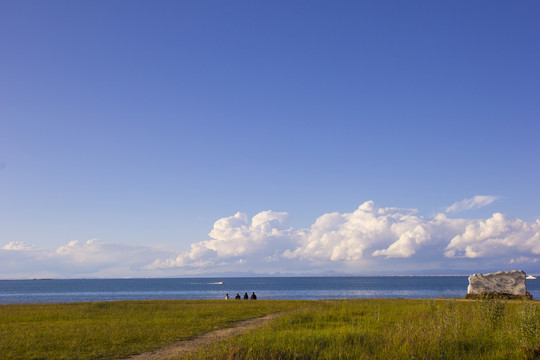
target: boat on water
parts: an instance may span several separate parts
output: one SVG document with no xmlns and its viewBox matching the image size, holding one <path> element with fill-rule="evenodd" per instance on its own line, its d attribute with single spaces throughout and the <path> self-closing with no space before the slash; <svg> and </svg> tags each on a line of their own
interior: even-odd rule
<svg viewBox="0 0 540 360">
<path fill-rule="evenodd" d="M 529 275 L 525 277 L 527 278 L 525 279 L 529 280 L 536 279 L 536 277 L 531 275 Z"/>
</svg>

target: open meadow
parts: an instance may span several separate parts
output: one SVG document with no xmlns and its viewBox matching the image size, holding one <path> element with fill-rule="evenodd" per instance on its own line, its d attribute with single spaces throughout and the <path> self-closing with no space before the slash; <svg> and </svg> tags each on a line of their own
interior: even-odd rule
<svg viewBox="0 0 540 360">
<path fill-rule="evenodd" d="M 116 359 L 130 355 L 154 350 L 172 342 L 188 339 L 198 335 L 221 328 L 228 327 L 241 320 L 262 316 L 268 314 L 296 309 L 307 305 L 308 301 L 218 301 L 196 300 L 153 300 L 147 301 L 92 302 L 88 303 L 0 305 L 0 359 Z"/>
<path fill-rule="evenodd" d="M 537 301 L 484 299 L 480 300 L 438 300 L 369 299 L 365 300 L 286 301 L 277 300 L 237 301 L 186 300 L 170 301 L 134 301 L 36 305 L 0 305 L 0 351 L 3 359 L 115 359 L 142 352 L 152 351 L 175 341 L 192 338 L 200 334 L 230 326 L 241 320 L 278 312 L 282 313 L 279 317 L 267 324 L 245 334 L 217 342 L 190 355 L 188 359 L 535 359 L 540 357 L 540 318 Z"/>
</svg>

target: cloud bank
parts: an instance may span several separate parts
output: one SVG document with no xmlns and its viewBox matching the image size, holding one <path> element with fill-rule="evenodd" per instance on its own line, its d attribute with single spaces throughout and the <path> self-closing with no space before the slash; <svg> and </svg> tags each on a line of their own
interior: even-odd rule
<svg viewBox="0 0 540 360">
<path fill-rule="evenodd" d="M 307 228 L 297 229 L 288 226 L 289 214 L 285 212 L 263 211 L 250 218 L 242 212 L 217 220 L 209 234 L 209 239 L 193 243 L 187 252 L 175 252 L 154 246 L 139 246 L 105 243 L 94 240 L 82 242 L 75 241 L 52 251 L 17 242 L 9 242 L 0 251 L 0 278 L 23 276 L 32 270 L 42 276 L 61 276 L 67 274 L 108 277 L 123 276 L 171 276 L 238 273 L 281 274 L 315 274 L 330 273 L 371 274 L 422 273 L 426 271 L 447 274 L 510 269 L 519 266 L 532 274 L 540 270 L 540 219 L 530 222 L 497 213 L 486 219 L 451 218 L 443 213 L 430 217 L 419 216 L 417 210 L 378 206 L 372 201 L 366 201 L 351 213 L 329 213 L 321 215 Z M 456 203 L 448 208 L 453 212 L 492 203 L 496 197 L 475 197 Z"/>
<path fill-rule="evenodd" d="M 72 241 L 54 250 L 44 249 L 21 242 L 11 242 L 0 248 L 0 278 L 6 279 L 21 278 L 39 278 L 108 277 L 145 276 L 141 269 L 157 256 L 167 256 L 171 253 L 155 246 L 139 246 L 127 244 L 99 242 L 96 238 L 84 242 Z"/>
</svg>

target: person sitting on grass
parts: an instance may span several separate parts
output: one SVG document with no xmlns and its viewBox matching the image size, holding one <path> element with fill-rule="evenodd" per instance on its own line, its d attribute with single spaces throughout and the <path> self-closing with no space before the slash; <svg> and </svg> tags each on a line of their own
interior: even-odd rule
<svg viewBox="0 0 540 360">
<path fill-rule="evenodd" d="M 226 293 L 225 298 L 225 300 L 229 300 L 229 295 L 230 294 Z"/>
<path fill-rule="evenodd" d="M 240 300 L 241 298 L 238 292 L 235 297 L 236 300 Z"/>
<path fill-rule="evenodd" d="M 257 298 L 257 297 L 253 291 L 252 294 L 250 298 L 252 300 L 256 300 Z"/>
<path fill-rule="evenodd" d="M 244 300 L 248 300 L 249 298 L 248 293 L 247 295 L 247 291 L 244 295 Z"/>
</svg>

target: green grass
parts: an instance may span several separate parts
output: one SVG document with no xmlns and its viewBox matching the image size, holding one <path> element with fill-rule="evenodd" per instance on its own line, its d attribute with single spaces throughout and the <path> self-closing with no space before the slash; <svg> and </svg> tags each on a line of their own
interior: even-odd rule
<svg viewBox="0 0 540 360">
<path fill-rule="evenodd" d="M 470 301 L 440 300 L 345 300 L 313 302 L 310 308 L 283 315 L 271 324 L 247 334 L 221 342 L 190 357 L 193 359 L 408 359 L 540 359 L 540 325 L 538 304 L 534 302 L 488 300 Z"/>
<path fill-rule="evenodd" d="M 274 321 L 254 331 L 215 344 L 193 355 L 191 359 L 470 359 L 540 359 L 540 322 L 539 303 L 534 301 L 506 301 L 491 299 L 470 301 L 448 300 L 396 300 L 260 301 L 136 301 L 35 305 L 0 305 L 0 359 L 115 359 L 142 352 L 154 350 L 172 342 L 231 325 L 240 320 L 276 312 L 287 311 Z"/>
<path fill-rule="evenodd" d="M 295 301 L 230 301 L 181 300 L 177 301 L 133 301 L 57 304 L 40 304 L 4 305 L 0 306 L 0 359 L 114 359 L 142 352 L 151 351 L 173 342 L 191 337 L 220 328 L 231 326 L 237 321 L 305 306 L 309 302 Z"/>
</svg>

